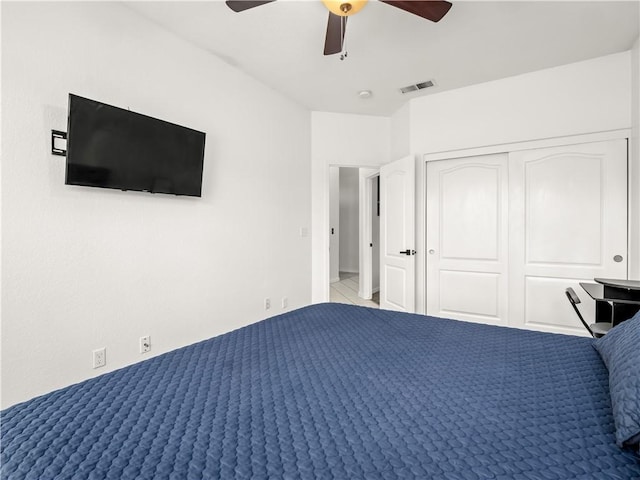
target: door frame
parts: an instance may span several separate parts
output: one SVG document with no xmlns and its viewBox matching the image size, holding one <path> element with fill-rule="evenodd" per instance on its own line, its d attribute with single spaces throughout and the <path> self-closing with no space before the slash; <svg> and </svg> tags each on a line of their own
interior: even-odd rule
<svg viewBox="0 0 640 480">
<path fill-rule="evenodd" d="M 312 198 L 316 196 L 322 199 L 316 203 L 312 200 L 312 259 L 311 298 L 312 303 L 328 302 L 330 298 L 330 255 L 329 251 L 330 237 L 330 200 L 329 189 L 330 167 L 336 167 L 379 169 L 379 165 L 327 163 L 316 169 L 316 183 L 312 183 Z M 313 219 L 314 213 L 317 216 Z"/>
<path fill-rule="evenodd" d="M 630 141 L 632 132 L 629 128 L 609 131 L 567 136 L 513 143 L 483 146 L 465 149 L 430 153 L 422 155 L 422 161 L 417 162 L 416 176 L 417 180 L 416 191 L 416 243 L 417 247 L 416 264 L 416 312 L 422 314 L 426 313 L 426 290 L 428 286 L 426 282 L 426 200 L 426 162 L 485 155 L 489 154 L 504 153 L 541 148 L 623 139 Z M 636 274 L 632 266 L 640 262 L 640 252 L 633 251 L 628 248 L 628 269 L 627 273 L 630 279 Z M 628 195 L 628 225 L 640 218 L 640 207 L 631 203 L 631 195 Z M 629 192 L 634 187 L 632 175 L 628 174 L 627 179 Z M 628 227 L 628 245 L 635 245 L 631 237 L 633 229 Z M 628 149 L 627 158 L 628 169 L 632 165 Z"/>
<path fill-rule="evenodd" d="M 358 294 L 361 298 L 371 300 L 373 293 L 373 257 L 370 242 L 372 238 L 372 219 L 373 211 L 372 207 L 373 197 L 373 183 L 380 173 L 380 168 L 367 168 L 361 167 L 359 170 L 359 290 Z"/>
<path fill-rule="evenodd" d="M 329 172 L 329 258 L 329 280 L 331 284 L 340 280 L 339 276 L 340 240 L 340 210 L 339 206 L 340 202 L 340 167 L 330 167 Z M 337 184 L 334 184 L 332 176 L 333 168 L 337 174 Z M 337 204 L 332 205 L 333 195 L 337 195 Z M 334 226 L 337 231 L 333 232 Z M 332 216 L 334 221 L 332 222 Z"/>
</svg>

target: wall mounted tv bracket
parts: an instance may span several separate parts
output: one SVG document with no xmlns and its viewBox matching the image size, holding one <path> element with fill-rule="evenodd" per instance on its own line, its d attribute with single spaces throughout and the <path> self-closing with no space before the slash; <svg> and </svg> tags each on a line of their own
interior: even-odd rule
<svg viewBox="0 0 640 480">
<path fill-rule="evenodd" d="M 56 130 L 51 130 L 51 154 L 59 156 L 66 156 L 67 152 L 66 149 L 60 148 L 60 144 L 64 141 L 66 147 L 67 132 L 60 131 Z"/>
</svg>

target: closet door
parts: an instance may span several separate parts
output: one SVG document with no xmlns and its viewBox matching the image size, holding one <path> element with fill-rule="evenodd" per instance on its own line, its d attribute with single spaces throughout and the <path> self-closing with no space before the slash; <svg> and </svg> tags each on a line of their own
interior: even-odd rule
<svg viewBox="0 0 640 480">
<path fill-rule="evenodd" d="M 427 291 L 426 314 L 488 324 L 507 325 L 508 279 L 508 154 L 497 154 L 450 160 L 427 162 L 427 203 L 426 210 L 427 240 L 426 271 Z"/>
<path fill-rule="evenodd" d="M 509 324 L 517 327 L 561 333 L 587 334 L 564 296 L 566 287 L 573 287 L 583 302 L 581 309 L 588 322 L 593 322 L 593 304 L 586 293 L 578 284 L 583 281 L 593 281 L 594 277 L 627 278 L 627 140 L 617 140 L 604 142 L 522 151 L 509 154 L 510 246 L 509 257 L 510 295 Z"/>
</svg>

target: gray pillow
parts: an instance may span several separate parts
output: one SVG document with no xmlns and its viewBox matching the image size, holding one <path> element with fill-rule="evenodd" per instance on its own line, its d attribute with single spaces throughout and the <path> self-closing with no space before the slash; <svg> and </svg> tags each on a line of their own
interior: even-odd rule
<svg viewBox="0 0 640 480">
<path fill-rule="evenodd" d="M 594 345 L 604 362 L 609 372 L 609 384 L 613 413 L 616 429 L 616 441 L 619 446 L 636 446 L 640 440 L 640 311 L 633 318 L 623 322 L 612 329 L 606 335 L 595 341 Z"/>
</svg>

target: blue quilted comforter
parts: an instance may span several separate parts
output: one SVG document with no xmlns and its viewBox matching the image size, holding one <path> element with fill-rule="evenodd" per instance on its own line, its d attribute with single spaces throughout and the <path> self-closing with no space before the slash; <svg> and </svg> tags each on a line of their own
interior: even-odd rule
<svg viewBox="0 0 640 480">
<path fill-rule="evenodd" d="M 2 411 L 1 473 L 3 479 L 408 479 L 640 479 L 640 459 L 615 445 L 607 372 L 590 339 L 515 330 L 337 304 L 325 304 L 300 309 L 75 385 Z"/>
</svg>

